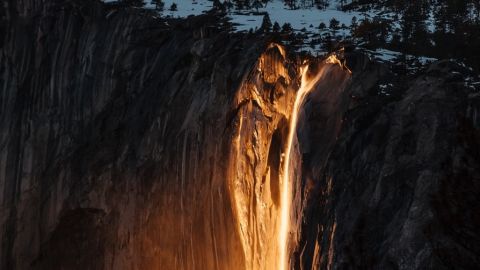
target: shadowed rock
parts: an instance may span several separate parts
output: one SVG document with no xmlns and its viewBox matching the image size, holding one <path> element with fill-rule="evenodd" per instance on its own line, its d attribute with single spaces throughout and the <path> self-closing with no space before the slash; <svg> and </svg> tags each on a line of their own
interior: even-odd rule
<svg viewBox="0 0 480 270">
<path fill-rule="evenodd" d="M 162 20 L 149 11 L 102 4 L 97 1 L 72 0 L 66 1 L 8 0 L 0 9 L 0 269 L 266 269 L 275 261 L 276 221 L 280 198 L 279 177 L 293 98 L 299 85 L 298 60 L 258 36 L 228 33 L 218 25 L 223 19 L 212 14 L 181 20 Z M 295 183 L 294 212 L 297 234 L 292 256 L 293 266 L 297 269 L 472 269 L 479 265 L 479 242 L 480 140 L 478 112 L 480 104 L 478 91 L 464 83 L 473 72 L 451 61 L 438 61 L 420 76 L 406 80 L 388 72 L 387 68 L 359 54 L 347 55 L 347 62 L 354 73 L 349 81 L 340 69 L 318 84 L 306 102 L 298 128 L 299 147 L 295 151 L 295 162 L 300 169 Z M 380 95 L 380 84 L 393 84 L 390 96 Z"/>
</svg>

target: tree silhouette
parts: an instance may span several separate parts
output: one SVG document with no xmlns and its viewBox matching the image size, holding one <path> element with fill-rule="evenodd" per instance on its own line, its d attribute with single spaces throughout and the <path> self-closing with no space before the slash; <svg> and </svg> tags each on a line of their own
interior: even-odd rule
<svg viewBox="0 0 480 270">
<path fill-rule="evenodd" d="M 333 18 L 330 20 L 330 24 L 329 26 L 332 31 L 334 36 L 336 36 L 336 32 L 339 28 L 340 23 L 337 19 Z"/>
<path fill-rule="evenodd" d="M 256 0 L 252 3 L 252 7 L 256 9 L 257 13 L 260 7 L 261 9 L 263 6 L 262 2 L 260 0 Z"/>
<path fill-rule="evenodd" d="M 263 20 L 261 26 L 261 28 L 259 28 L 263 31 L 268 32 L 271 30 L 272 24 L 269 16 L 268 13 L 264 15 Z"/>
<path fill-rule="evenodd" d="M 290 23 L 286 23 L 284 24 L 283 24 L 282 28 L 282 32 L 287 33 L 289 33 L 293 31 L 293 29 Z"/>
<path fill-rule="evenodd" d="M 161 0 L 152 0 L 151 2 L 154 6 L 155 4 L 155 9 L 158 11 L 163 11 L 165 6 L 165 3 Z"/>
<path fill-rule="evenodd" d="M 143 0 L 121 0 L 121 3 L 125 3 L 124 4 L 129 6 L 140 7 L 144 6 L 144 4 Z"/>
<path fill-rule="evenodd" d="M 272 31 L 275 32 L 279 32 L 280 30 L 280 24 L 279 26 L 278 22 L 275 22 L 273 25 Z"/>
<path fill-rule="evenodd" d="M 326 28 L 326 24 L 323 22 L 321 22 L 318 27 L 320 30 L 324 30 Z"/>
</svg>

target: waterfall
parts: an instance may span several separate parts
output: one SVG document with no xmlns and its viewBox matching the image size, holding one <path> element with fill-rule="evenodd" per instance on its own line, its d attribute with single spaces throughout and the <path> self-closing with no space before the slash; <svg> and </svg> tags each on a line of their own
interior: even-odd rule
<svg viewBox="0 0 480 270">
<path fill-rule="evenodd" d="M 280 224 L 278 242 L 279 255 L 278 270 L 286 270 L 289 263 L 289 252 L 288 248 L 290 228 L 290 218 L 292 194 L 291 185 L 291 165 L 292 146 L 296 137 L 296 133 L 299 116 L 300 111 L 308 94 L 315 89 L 315 85 L 326 76 L 328 76 L 330 70 L 336 65 L 343 66 L 336 56 L 332 55 L 323 62 L 322 65 L 314 77 L 308 78 L 309 65 L 305 65 L 301 67 L 301 84 L 299 89 L 296 94 L 294 105 L 290 114 L 289 129 L 286 148 L 284 154 L 282 182 L 281 183 L 281 197 Z"/>
</svg>

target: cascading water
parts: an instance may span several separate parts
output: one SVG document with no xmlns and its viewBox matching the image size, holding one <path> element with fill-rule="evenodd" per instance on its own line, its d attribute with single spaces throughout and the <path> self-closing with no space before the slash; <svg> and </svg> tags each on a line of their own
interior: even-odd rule
<svg viewBox="0 0 480 270">
<path fill-rule="evenodd" d="M 298 208 L 298 202 L 292 203 L 292 189 L 292 178 L 294 169 L 298 159 L 293 156 L 295 145 L 297 124 L 301 108 L 306 96 L 314 89 L 318 82 L 330 74 L 333 67 L 341 64 L 336 57 L 332 56 L 321 62 L 314 75 L 306 65 L 300 69 L 301 81 L 299 90 L 294 78 L 298 72 L 294 63 L 289 60 L 283 47 L 273 43 L 259 58 L 254 68 L 245 77 L 236 95 L 234 103 L 236 108 L 232 126 L 234 130 L 228 165 L 229 192 L 238 234 L 246 266 L 237 269 L 257 270 L 286 269 L 292 243 L 289 236 L 290 232 L 299 232 L 300 228 L 291 224 L 291 208 Z M 299 184 L 295 181 L 295 187 Z M 284 157 L 282 162 L 282 151 Z"/>
<path fill-rule="evenodd" d="M 152 18 L 150 12 L 92 1 L 64 1 L 59 5 L 40 0 L 24 1 L 8 1 L 0 9 L 0 20 L 8 31 L 0 39 L 0 186 L 3 195 L 0 204 L 0 269 L 124 269 L 243 270 L 328 269 L 351 265 L 361 268 L 383 269 L 390 267 L 442 269 L 454 265 L 473 270 L 479 258 L 469 241 L 479 236 L 475 221 L 476 183 L 479 174 L 477 150 L 479 100 L 475 90 L 475 72 L 453 61 L 438 61 L 407 84 L 386 65 L 370 61 L 366 55 L 353 52 L 351 58 L 359 74 L 351 80 L 336 57 L 330 57 L 314 70 L 304 67 L 299 72 L 297 58 L 275 43 L 264 49 L 264 41 L 274 36 L 230 34 L 214 14 L 171 20 Z M 376 92 L 381 84 L 389 82 L 393 98 Z M 303 106 L 307 94 L 310 102 Z"/>
<path fill-rule="evenodd" d="M 291 195 L 291 162 L 292 148 L 296 133 L 299 117 L 299 113 L 306 97 L 316 87 L 314 87 L 324 76 L 328 75 L 330 70 L 334 65 L 338 65 L 343 68 L 342 64 L 335 55 L 332 55 L 326 59 L 320 69 L 313 78 L 309 78 L 308 75 L 309 66 L 305 65 L 301 67 L 301 85 L 295 96 L 295 100 L 290 117 L 288 134 L 286 148 L 284 155 L 283 168 L 281 187 L 281 198 L 280 223 L 278 243 L 279 251 L 279 255 L 278 270 L 287 270 L 289 268 L 289 259 L 290 255 L 288 250 L 290 229 Z"/>
</svg>

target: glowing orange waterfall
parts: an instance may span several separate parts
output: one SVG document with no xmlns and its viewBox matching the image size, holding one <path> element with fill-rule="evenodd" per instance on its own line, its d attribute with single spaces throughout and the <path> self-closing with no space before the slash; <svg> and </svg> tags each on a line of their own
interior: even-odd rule
<svg viewBox="0 0 480 270">
<path fill-rule="evenodd" d="M 292 148 L 296 134 L 296 132 L 300 110 L 308 93 L 314 89 L 314 86 L 329 72 L 327 72 L 333 65 L 323 65 L 313 78 L 308 78 L 308 65 L 306 65 L 301 67 L 301 85 L 296 95 L 294 104 L 290 118 L 289 129 L 286 149 L 284 154 L 283 171 L 281 186 L 281 208 L 280 212 L 279 243 L 279 255 L 278 260 L 279 270 L 287 270 L 289 266 L 289 257 L 290 255 L 288 249 L 290 229 L 290 221 L 291 203 L 292 199 L 291 194 L 292 193 L 291 188 L 292 184 L 290 180 L 291 178 L 290 172 Z M 343 66 L 341 62 L 333 55 L 324 61 L 324 64 L 331 64 Z"/>
</svg>

